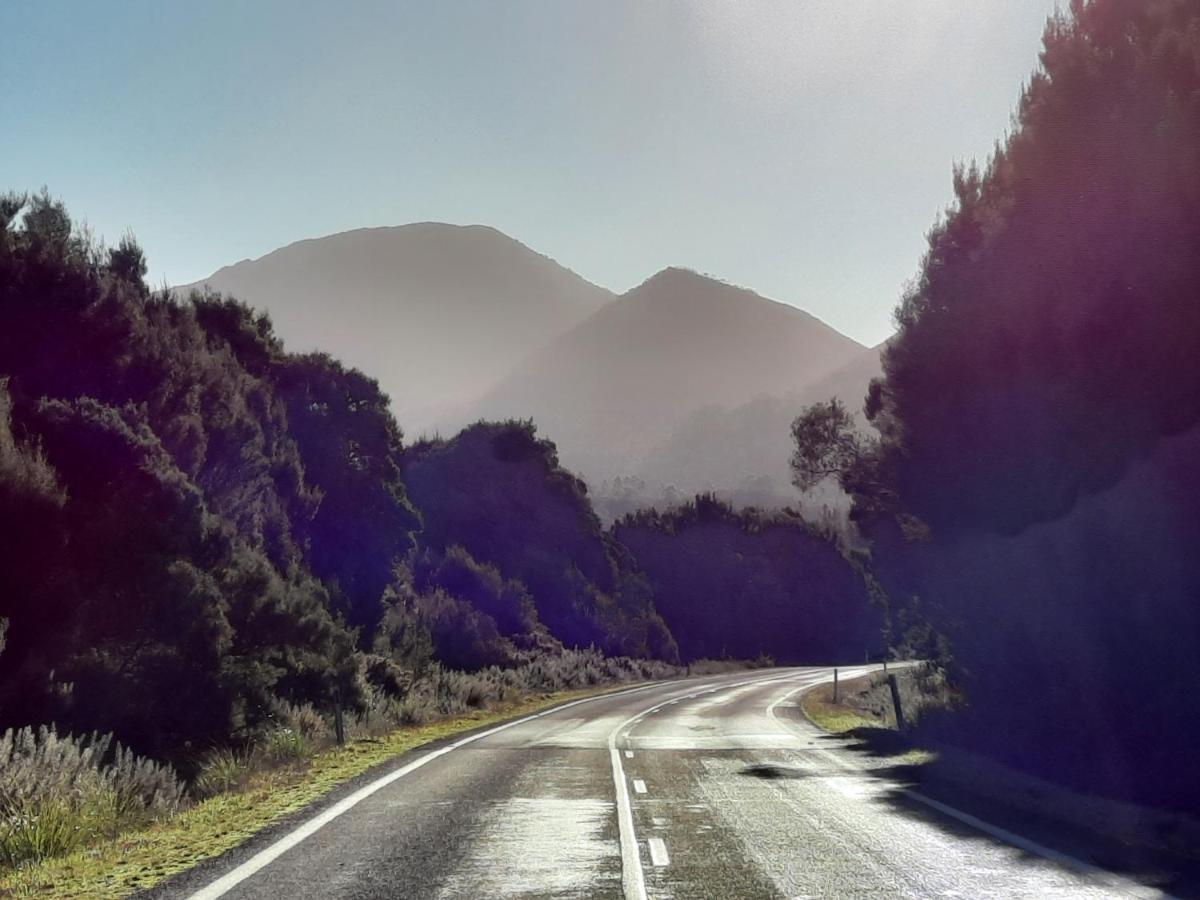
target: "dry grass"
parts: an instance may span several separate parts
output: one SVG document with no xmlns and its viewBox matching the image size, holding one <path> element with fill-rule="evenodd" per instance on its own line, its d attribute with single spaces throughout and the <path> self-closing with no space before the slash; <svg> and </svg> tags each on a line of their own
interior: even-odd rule
<svg viewBox="0 0 1200 900">
<path fill-rule="evenodd" d="M 0 734 L 0 866 L 11 868 L 67 852 L 114 836 L 124 830 L 146 824 L 176 812 L 183 799 L 183 786 L 170 769 L 135 755 L 112 742 L 111 736 L 60 736 L 51 728 L 32 729 L 26 728 Z"/>
<path fill-rule="evenodd" d="M 198 803 L 167 820 L 123 834 L 86 849 L 19 868 L 0 877 L 0 896 L 118 898 L 151 887 L 164 879 L 234 847 L 266 827 L 307 806 L 332 789 L 402 753 L 462 731 L 538 711 L 572 698 L 603 693 L 607 688 L 557 693 L 504 704 L 486 712 L 477 711 L 423 726 L 396 729 L 384 737 L 355 739 L 343 747 L 320 751 L 305 765 L 252 773 L 238 791 L 220 794 Z"/>
<path fill-rule="evenodd" d="M 833 684 L 822 684 L 803 693 L 800 700 L 800 706 L 805 716 L 816 725 L 826 731 L 833 733 L 843 733 L 861 727 L 886 727 L 877 717 L 868 717 L 863 711 L 846 703 L 847 694 L 860 691 L 868 688 L 870 676 L 863 677 L 840 683 L 839 692 L 840 703 L 833 703 Z"/>
<path fill-rule="evenodd" d="M 837 704 L 833 699 L 833 684 L 823 684 L 805 693 L 801 700 L 801 708 L 812 722 L 827 731 L 841 733 L 863 727 L 896 729 L 896 721 L 890 689 L 885 674 L 877 672 L 840 683 Z M 949 709 L 961 702 L 961 698 L 949 685 L 942 670 L 928 664 L 895 670 L 902 708 L 907 724 L 914 725 L 929 711 Z"/>
</svg>

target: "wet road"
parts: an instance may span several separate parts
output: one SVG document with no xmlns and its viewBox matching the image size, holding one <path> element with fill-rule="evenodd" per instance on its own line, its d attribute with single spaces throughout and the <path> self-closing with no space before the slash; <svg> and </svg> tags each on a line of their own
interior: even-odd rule
<svg viewBox="0 0 1200 900">
<path fill-rule="evenodd" d="M 227 898 L 649 898 L 957 897 L 1079 897 L 1158 896 L 1157 892 L 1085 865 L 907 790 L 880 767 L 809 725 L 796 706 L 798 691 L 831 678 L 831 669 L 768 669 L 660 684 L 575 703 L 402 758 L 397 768 L 302 822 L 253 842 L 156 893 L 168 897 Z M 869 671 L 860 667 L 841 670 L 844 679 Z"/>
</svg>

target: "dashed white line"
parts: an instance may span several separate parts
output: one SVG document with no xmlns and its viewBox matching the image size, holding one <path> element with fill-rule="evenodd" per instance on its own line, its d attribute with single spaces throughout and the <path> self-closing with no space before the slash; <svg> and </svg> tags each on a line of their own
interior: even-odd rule
<svg viewBox="0 0 1200 900">
<path fill-rule="evenodd" d="M 626 749 L 624 752 L 625 758 L 629 759 L 633 759 L 634 754 L 632 750 Z"/>
<path fill-rule="evenodd" d="M 621 732 L 631 728 L 646 717 L 681 699 L 693 699 L 703 693 L 708 693 L 751 685 L 763 685 L 790 680 L 807 673 L 790 672 L 785 675 L 766 678 L 759 678 L 727 685 L 706 684 L 674 701 L 664 701 L 649 707 L 621 722 L 609 733 L 608 738 L 616 796 L 619 839 L 622 861 L 622 889 L 625 900 L 646 900 L 647 896 L 640 852 L 633 820 L 631 802 L 617 742 Z M 665 846 L 660 839 L 650 839 L 659 841 L 659 848 L 666 865 L 669 861 Z M 653 861 L 655 851 L 652 845 L 651 852 Z"/>
<path fill-rule="evenodd" d="M 633 779 L 633 786 L 636 793 L 641 794 L 646 794 L 647 790 L 645 782 L 641 779 Z"/>
<path fill-rule="evenodd" d="M 572 707 L 624 693 L 628 694 L 663 686 L 672 682 L 658 682 L 626 690 L 580 699 L 527 716 L 469 736 L 422 756 L 410 763 L 366 785 L 290 832 L 223 876 L 191 895 L 191 900 L 215 900 L 243 881 L 270 864 L 281 855 L 371 795 L 428 763 L 463 746 L 514 727 Z M 619 766 L 615 746 L 610 738 L 615 765 Z"/>
<path fill-rule="evenodd" d="M 656 837 L 650 837 L 647 842 L 650 854 L 652 864 L 656 867 L 665 867 L 671 862 L 663 839 Z"/>
</svg>

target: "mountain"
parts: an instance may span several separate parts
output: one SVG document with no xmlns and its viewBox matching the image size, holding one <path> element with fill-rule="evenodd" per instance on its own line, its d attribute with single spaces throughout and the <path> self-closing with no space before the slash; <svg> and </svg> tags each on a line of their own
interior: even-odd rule
<svg viewBox="0 0 1200 900">
<path fill-rule="evenodd" d="M 207 285 L 268 312 L 290 351 L 320 349 L 376 377 L 390 397 L 399 422 L 412 435 L 448 418 L 466 421 L 454 415 L 504 376 L 515 364 L 603 307 L 614 295 L 491 227 L 419 223 L 395 227 L 361 229 L 294 243 L 258 259 L 241 261 L 181 290 Z"/>
<path fill-rule="evenodd" d="M 738 407 L 761 394 L 777 394 L 810 385 L 848 365 L 864 352 L 864 347 L 799 309 L 684 269 L 666 269 L 618 298 L 525 361 L 472 408 L 476 415 L 487 418 L 533 418 L 541 433 L 555 440 L 564 464 L 595 486 L 606 478 L 633 473 L 645 456 L 670 435 L 673 428 L 695 410 L 708 406 Z"/>
</svg>

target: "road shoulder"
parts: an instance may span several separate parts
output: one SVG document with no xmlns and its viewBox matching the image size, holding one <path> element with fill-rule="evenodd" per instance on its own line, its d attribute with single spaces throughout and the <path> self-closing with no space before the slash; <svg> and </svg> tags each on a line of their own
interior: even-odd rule
<svg viewBox="0 0 1200 900">
<path fill-rule="evenodd" d="M 894 784 L 886 799 L 893 806 L 911 816 L 941 823 L 949 830 L 960 830 L 963 821 L 954 823 L 936 808 L 940 805 L 991 826 L 998 832 L 1008 832 L 1067 858 L 1150 885 L 1170 895 L 1200 896 L 1200 822 L 1185 816 L 1084 794 L 1034 777 L 977 754 L 897 733 L 893 725 L 850 703 L 833 703 L 828 684 L 803 693 L 794 711 L 808 725 L 823 733 L 827 747 L 865 772 Z M 866 684 L 865 677 L 842 684 L 839 699 L 855 696 Z"/>
</svg>

